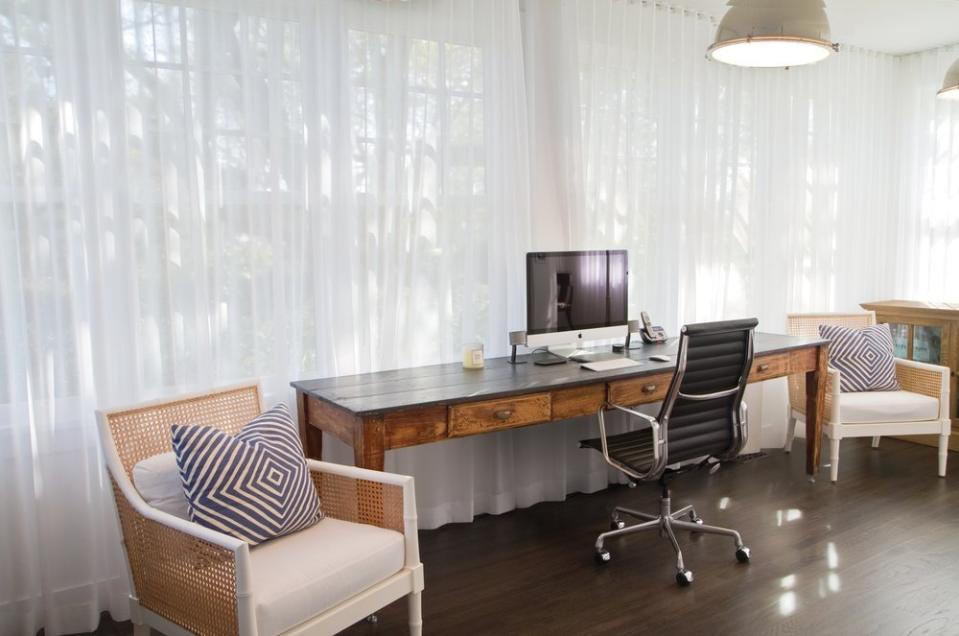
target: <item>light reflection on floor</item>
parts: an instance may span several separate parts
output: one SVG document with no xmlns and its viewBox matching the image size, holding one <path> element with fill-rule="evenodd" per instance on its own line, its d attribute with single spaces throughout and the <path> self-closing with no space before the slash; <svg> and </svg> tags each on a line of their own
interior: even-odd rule
<svg viewBox="0 0 959 636">
<path fill-rule="evenodd" d="M 781 527 L 784 522 L 792 522 L 801 519 L 803 515 L 801 510 L 793 508 L 785 510 L 776 510 L 777 520 L 777 526 Z"/>
<path fill-rule="evenodd" d="M 839 564 L 839 552 L 835 543 L 830 541 L 826 547 L 825 562 L 829 571 L 818 582 L 818 595 L 820 599 L 824 599 L 830 594 L 835 594 L 841 592 L 841 578 L 837 571 Z M 783 616 L 789 616 L 796 612 L 799 599 L 795 591 L 797 580 L 796 574 L 790 574 L 780 579 L 780 587 L 787 591 L 780 594 L 778 600 L 778 606 L 779 614 Z M 796 509 L 790 509 L 786 511 L 777 511 L 777 525 L 782 526 L 784 520 L 788 522 L 802 518 L 802 512 Z"/>
<path fill-rule="evenodd" d="M 795 612 L 797 604 L 796 595 L 794 591 L 789 591 L 782 594 L 779 599 L 779 613 L 783 616 L 789 616 Z"/>
</svg>

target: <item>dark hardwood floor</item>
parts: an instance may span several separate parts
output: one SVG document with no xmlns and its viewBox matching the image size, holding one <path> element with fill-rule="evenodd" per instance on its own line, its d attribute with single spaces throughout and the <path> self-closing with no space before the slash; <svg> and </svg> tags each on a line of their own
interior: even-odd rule
<svg viewBox="0 0 959 636">
<path fill-rule="evenodd" d="M 673 483 L 674 508 L 692 502 L 707 523 L 737 528 L 752 551 L 751 564 L 737 564 L 732 541 L 724 537 L 679 535 L 687 565 L 696 575 L 692 587 L 681 589 L 674 583 L 674 554 L 667 541 L 652 533 L 610 541 L 613 561 L 603 566 L 593 562 L 592 545 L 598 532 L 607 527 L 609 511 L 616 503 L 655 512 L 658 493 L 654 483 L 571 497 L 564 503 L 545 503 L 499 516 L 483 516 L 468 524 L 454 524 L 421 533 L 421 549 L 426 575 L 424 602 L 425 634 L 959 634 L 959 488 L 936 476 L 936 449 L 884 438 L 880 450 L 869 449 L 869 439 L 843 441 L 839 485 L 828 483 L 828 471 L 811 484 L 803 472 L 804 452 L 799 439 L 791 456 L 777 451 L 748 463 L 727 465 L 712 476 L 703 471 L 683 475 Z M 346 632 L 354 635 L 403 634 L 406 629 L 406 605 L 401 600 L 380 612 L 378 624 L 358 624 Z M 100 634 L 129 634 L 131 626 L 104 621 Z"/>
</svg>

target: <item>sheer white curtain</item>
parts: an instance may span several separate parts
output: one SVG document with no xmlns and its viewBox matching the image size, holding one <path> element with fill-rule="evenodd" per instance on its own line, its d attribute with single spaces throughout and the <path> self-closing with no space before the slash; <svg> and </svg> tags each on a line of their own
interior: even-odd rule
<svg viewBox="0 0 959 636">
<path fill-rule="evenodd" d="M 959 103 L 935 98 L 947 69 L 959 56 L 959 45 L 905 56 L 898 60 L 896 80 L 900 88 L 902 105 L 898 128 L 898 221 L 895 225 L 896 293 L 912 298 L 935 301 L 956 301 L 959 297 L 959 200 Z"/>
<path fill-rule="evenodd" d="M 98 400 L 96 370 L 116 367 L 117 377 L 136 368 L 126 357 L 133 327 L 129 304 L 103 294 L 122 278 L 100 279 L 99 260 L 133 253 L 134 247 L 118 239 L 114 204 L 100 209 L 124 183 L 114 171 L 125 162 L 113 149 L 126 143 L 116 121 L 123 118 L 122 102 L 107 110 L 99 103 L 100 96 L 123 93 L 123 80 L 114 63 L 120 54 L 119 8 L 105 3 L 39 2 L 0 3 L 0 273 L 0 483 L 0 631 L 5 634 L 33 634 L 42 626 L 57 634 L 94 627 L 102 608 L 125 617 L 125 584 L 109 495 L 96 445 L 93 412 Z M 108 315 L 115 331 L 107 342 L 100 341 Z M 136 265 L 128 259 L 123 268 L 132 273 Z M 108 267 L 104 274 L 119 274 L 121 270 Z"/>
<path fill-rule="evenodd" d="M 848 47 L 822 64 L 788 70 L 741 69 L 705 60 L 704 52 L 716 30 L 712 18 L 651 2 L 572 0 L 564 4 L 567 41 L 576 43 L 567 66 L 580 131 L 581 190 L 569 242 L 575 246 L 619 245 L 631 249 L 631 314 L 644 307 L 672 329 L 684 322 L 757 314 L 767 330 L 781 329 L 788 311 L 850 308 L 882 291 L 891 272 L 885 252 L 896 207 L 886 185 L 894 181 L 896 92 L 894 57 Z"/>
<path fill-rule="evenodd" d="M 0 467 L 0 633 L 53 634 L 92 630 L 102 609 L 126 617 L 125 583 L 109 492 L 96 446 L 93 410 L 254 377 L 263 381 L 269 401 L 289 398 L 289 380 L 458 359 L 461 343 L 483 337 L 493 354 L 503 352 L 507 330 L 522 321 L 522 256 L 528 240 L 527 137 L 518 7 L 511 1 L 267 1 L 14 0 L 0 2 Z"/>
<path fill-rule="evenodd" d="M 786 312 L 857 309 L 858 303 L 891 294 L 895 265 L 889 254 L 897 216 L 895 199 L 897 90 L 895 57 L 848 47 L 822 64 L 792 69 L 741 69 L 705 60 L 704 52 L 715 33 L 715 21 L 706 16 L 660 3 L 619 0 L 566 0 L 558 4 L 530 0 L 530 14 L 560 12 L 561 33 L 553 52 L 563 62 L 553 71 L 560 81 L 531 87 L 531 95 L 542 89 L 564 106 L 549 110 L 561 128 L 580 132 L 561 146 L 570 157 L 552 162 L 560 169 L 541 179 L 570 185 L 555 207 L 566 219 L 566 244 L 573 248 L 625 247 L 631 251 L 630 314 L 646 309 L 672 333 L 683 323 L 751 315 L 759 317 L 761 330 L 782 331 Z M 780 444 L 784 429 L 784 384 L 750 387 L 749 402 L 765 435 L 752 435 L 752 446 Z"/>
<path fill-rule="evenodd" d="M 348 211 L 334 206 L 327 218 L 332 230 L 328 239 L 314 243 L 324 252 L 323 267 L 336 268 L 340 276 L 314 297 L 330 296 L 322 321 L 332 350 L 318 354 L 331 363 L 319 372 L 331 375 L 459 359 L 461 343 L 481 337 L 487 345 L 486 355 L 505 355 L 507 332 L 525 326 L 525 254 L 530 244 L 530 190 L 527 109 L 519 3 L 473 1 L 446 5 L 472 11 L 473 20 L 459 20 L 463 13 L 424 12 L 422 2 L 392 3 L 400 9 L 384 12 L 382 3 L 352 4 L 348 6 L 351 90 L 342 96 L 333 87 L 317 87 L 317 100 L 350 99 L 355 143 L 348 155 L 336 156 L 343 144 L 320 148 L 322 166 L 328 151 L 333 167 L 352 161 L 354 198 Z M 480 513 L 500 513 L 542 501 L 562 499 L 570 491 L 594 491 L 607 486 L 610 472 L 599 456 L 579 451 L 576 441 L 594 432 L 589 422 L 579 420 L 560 430 L 549 424 L 388 452 L 384 469 L 416 477 L 419 527 L 432 528 L 451 522 L 467 522 Z M 352 449 L 326 435 L 324 457 L 344 464 L 353 462 Z M 346 43 L 328 39 L 326 54 L 336 58 Z M 334 240 L 338 236 L 363 237 L 357 244 Z M 341 185 L 332 177 L 333 193 Z"/>
</svg>

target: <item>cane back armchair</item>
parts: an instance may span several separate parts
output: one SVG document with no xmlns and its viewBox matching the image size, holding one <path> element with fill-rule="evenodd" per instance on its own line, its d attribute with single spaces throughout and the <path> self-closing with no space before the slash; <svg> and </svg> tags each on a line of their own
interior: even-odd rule
<svg viewBox="0 0 959 636">
<path fill-rule="evenodd" d="M 949 371 L 946 367 L 897 358 L 895 362 L 897 378 L 902 391 L 880 391 L 856 393 L 840 393 L 840 372 L 832 367 L 828 369 L 825 398 L 825 412 L 823 432 L 829 440 L 830 476 L 832 482 L 838 481 L 839 451 L 841 439 L 852 437 L 872 437 L 872 447 L 878 448 L 882 435 L 939 434 L 938 475 L 945 477 L 951 422 L 949 418 Z M 849 327 L 863 327 L 876 325 L 875 312 L 847 313 L 792 314 L 787 316 L 788 334 L 804 337 L 819 337 L 819 325 L 839 325 Z M 785 451 L 791 451 L 797 420 L 805 421 L 806 400 L 804 376 L 800 375 L 789 376 L 788 385 L 790 408 Z"/>
<path fill-rule="evenodd" d="M 255 551 L 272 549 L 271 555 L 279 554 L 277 546 L 293 540 L 301 550 L 308 529 L 252 547 L 243 541 L 150 506 L 137 491 L 132 480 L 132 470 L 139 461 L 171 450 L 171 425 L 175 423 L 204 424 L 234 433 L 262 412 L 259 385 L 249 384 L 127 408 L 97 412 L 100 436 L 117 508 L 129 573 L 131 612 L 137 636 L 148 635 L 150 626 L 168 635 L 190 633 L 209 635 L 327 634 L 342 630 L 403 596 L 408 596 L 410 633 L 421 634 L 421 592 L 424 586 L 422 565 L 419 559 L 413 478 L 307 459 L 325 518 L 313 527 L 320 528 L 328 518 L 391 530 L 402 534 L 401 570 L 346 598 L 339 598 L 288 628 L 278 629 L 276 618 L 264 626 L 264 579 L 282 580 L 287 574 L 268 571 L 270 563 Z M 304 553 L 343 550 L 341 545 L 310 544 Z M 298 612 L 315 600 L 300 593 Z"/>
</svg>

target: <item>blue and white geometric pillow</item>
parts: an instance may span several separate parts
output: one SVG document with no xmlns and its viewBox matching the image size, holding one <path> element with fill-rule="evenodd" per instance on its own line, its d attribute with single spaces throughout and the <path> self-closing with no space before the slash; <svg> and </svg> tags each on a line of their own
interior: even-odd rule
<svg viewBox="0 0 959 636">
<path fill-rule="evenodd" d="M 212 426 L 176 425 L 172 426 L 173 448 L 192 520 L 204 526 L 233 536 L 253 545 L 312 526 L 321 518 L 320 503 L 307 466 L 297 428 L 285 404 L 280 403 L 249 422 L 234 437 Z"/>
<path fill-rule="evenodd" d="M 893 391 L 901 389 L 896 374 L 891 332 L 888 323 L 866 327 L 856 328 L 833 325 L 819 325 L 819 336 L 829 341 L 829 364 L 840 372 L 840 392 Z"/>
</svg>

